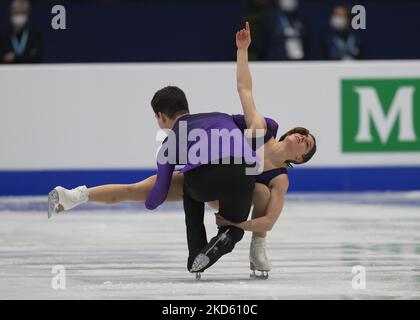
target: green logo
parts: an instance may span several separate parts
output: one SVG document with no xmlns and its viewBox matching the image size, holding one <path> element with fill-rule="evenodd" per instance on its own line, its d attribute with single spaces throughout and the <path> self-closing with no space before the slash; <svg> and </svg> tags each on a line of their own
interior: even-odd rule
<svg viewBox="0 0 420 320">
<path fill-rule="evenodd" d="M 420 151 L 420 79 L 353 79 L 351 80 L 342 80 L 341 84 L 342 124 L 342 152 L 371 152 Z"/>
</svg>

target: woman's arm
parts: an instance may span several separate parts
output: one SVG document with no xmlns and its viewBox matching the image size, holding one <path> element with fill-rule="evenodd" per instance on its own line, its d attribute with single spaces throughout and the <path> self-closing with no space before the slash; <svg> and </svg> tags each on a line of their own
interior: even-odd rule
<svg viewBox="0 0 420 320">
<path fill-rule="evenodd" d="M 266 129 L 266 123 L 262 115 L 257 112 L 252 93 L 252 79 L 248 63 L 248 48 L 251 42 L 250 28 L 248 22 L 246 22 L 246 28 L 236 33 L 237 57 L 237 88 L 241 102 L 248 130 L 249 129 Z"/>
<path fill-rule="evenodd" d="M 272 180 L 272 187 L 269 201 L 266 214 L 265 216 L 250 220 L 238 223 L 232 222 L 224 218 L 220 215 L 216 213 L 216 224 L 220 226 L 223 225 L 231 225 L 237 227 L 246 231 L 259 232 L 270 231 L 276 222 L 280 215 L 282 211 L 284 205 L 285 195 L 287 191 L 288 187 L 288 180 L 287 175 L 281 175 Z"/>
</svg>

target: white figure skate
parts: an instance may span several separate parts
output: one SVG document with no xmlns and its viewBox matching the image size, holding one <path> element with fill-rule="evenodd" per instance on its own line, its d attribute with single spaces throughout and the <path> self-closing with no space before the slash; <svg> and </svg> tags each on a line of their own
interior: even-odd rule
<svg viewBox="0 0 420 320">
<path fill-rule="evenodd" d="M 62 187 L 58 186 L 51 191 L 48 195 L 48 218 L 51 218 L 53 213 L 58 213 L 69 210 L 79 205 L 88 201 L 88 190 L 86 186 L 80 186 L 76 188 L 69 190 Z"/>
<path fill-rule="evenodd" d="M 268 273 L 271 269 L 271 264 L 266 254 L 266 245 L 265 238 L 261 238 L 259 237 L 253 236 L 251 241 L 250 248 L 250 268 L 252 271 L 250 277 L 256 279 L 268 279 Z M 260 273 L 256 273 L 257 270 Z"/>
</svg>

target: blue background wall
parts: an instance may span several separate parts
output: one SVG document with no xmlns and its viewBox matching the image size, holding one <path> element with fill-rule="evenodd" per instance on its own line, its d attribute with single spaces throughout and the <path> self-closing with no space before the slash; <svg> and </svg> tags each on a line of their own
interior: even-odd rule
<svg viewBox="0 0 420 320">
<path fill-rule="evenodd" d="M 420 189 L 420 167 L 407 167 L 373 168 L 363 167 L 361 168 L 298 168 L 289 170 L 289 177 L 290 181 L 289 192 L 350 192 L 373 191 L 407 191 Z M 156 170 L 136 170 L 59 170 L 37 171 L 0 171 L 0 196 L 25 195 L 46 195 L 51 190 L 58 185 L 70 188 L 85 184 L 89 187 L 107 184 L 124 183 L 135 183 L 155 174 Z"/>
<path fill-rule="evenodd" d="M 33 4 L 32 24 L 44 34 L 45 42 L 45 62 L 130 62 L 153 61 L 227 61 L 235 59 L 235 49 L 232 36 L 249 12 L 245 1 L 208 1 L 174 2 L 146 1 L 118 4 L 78 3 L 65 3 L 68 30 L 55 31 L 51 27 L 51 20 L 53 16 L 50 12 L 53 4 Z M 367 13 L 367 30 L 359 31 L 366 43 L 366 59 L 413 59 L 420 58 L 420 43 L 416 34 L 420 27 L 420 1 L 356 1 L 352 3 L 365 5 Z M 301 13 L 311 29 L 311 59 L 319 58 L 320 44 L 329 30 L 329 16 L 336 1 L 303 1 L 301 5 Z M 0 30 L 5 30 L 8 26 L 8 0 L 0 3 Z"/>
</svg>

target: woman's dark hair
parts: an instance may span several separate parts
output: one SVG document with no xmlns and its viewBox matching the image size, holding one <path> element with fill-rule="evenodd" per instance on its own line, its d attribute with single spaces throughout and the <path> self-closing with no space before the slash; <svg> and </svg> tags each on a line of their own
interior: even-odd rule
<svg viewBox="0 0 420 320">
<path fill-rule="evenodd" d="M 314 136 L 310 133 L 308 129 L 301 127 L 295 127 L 284 134 L 280 137 L 279 141 L 283 141 L 286 137 L 295 133 L 301 134 L 305 136 L 306 136 L 310 135 L 313 139 L 314 140 L 314 144 L 312 148 L 308 153 L 303 156 L 303 161 L 301 162 L 297 162 L 293 160 L 288 160 L 285 162 L 287 167 L 293 167 L 292 164 L 302 164 L 308 162 L 313 156 L 316 152 L 316 140 Z"/>
<path fill-rule="evenodd" d="M 167 86 L 157 91 L 154 95 L 151 101 L 151 105 L 156 115 L 159 111 L 160 112 L 166 115 L 170 118 L 173 119 L 180 114 L 189 113 L 189 109 L 187 100 L 184 92 L 179 88 L 175 86 Z"/>
</svg>

